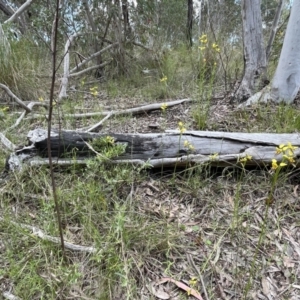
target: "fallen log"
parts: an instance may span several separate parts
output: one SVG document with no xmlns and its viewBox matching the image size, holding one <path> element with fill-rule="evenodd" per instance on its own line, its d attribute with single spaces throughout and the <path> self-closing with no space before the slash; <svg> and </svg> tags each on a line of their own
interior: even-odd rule
<svg viewBox="0 0 300 300">
<path fill-rule="evenodd" d="M 124 145 L 124 151 L 117 157 L 112 158 L 109 162 L 118 163 L 148 164 L 148 166 L 157 167 L 165 166 L 170 167 L 178 166 L 182 167 L 200 164 L 208 164 L 221 167 L 240 164 L 243 158 L 248 157 L 242 164 L 249 166 L 265 166 L 271 164 L 273 159 L 282 162 L 285 152 L 277 153 L 279 145 L 293 145 L 294 166 L 298 166 L 300 139 L 300 134 L 241 133 L 194 131 L 187 131 L 183 133 L 179 131 L 169 131 L 165 133 L 133 134 L 110 134 L 114 145 Z M 51 143 L 51 155 L 55 158 L 52 163 L 65 165 L 77 163 L 85 164 L 87 160 L 101 154 L 101 150 L 97 153 L 90 145 L 97 139 L 105 138 L 107 134 L 70 131 L 60 131 L 52 130 L 50 139 Z M 10 170 L 21 169 L 23 162 L 32 165 L 48 164 L 47 145 L 47 131 L 43 129 L 34 129 L 27 134 L 28 144 L 12 153 L 7 161 L 7 168 Z"/>
</svg>

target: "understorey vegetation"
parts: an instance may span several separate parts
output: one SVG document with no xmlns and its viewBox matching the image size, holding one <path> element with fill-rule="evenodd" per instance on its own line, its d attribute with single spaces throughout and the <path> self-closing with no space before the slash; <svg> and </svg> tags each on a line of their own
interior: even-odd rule
<svg viewBox="0 0 300 300">
<path fill-rule="evenodd" d="M 298 95 L 291 104 L 269 102 L 243 106 L 238 96 L 245 69 L 241 10 L 247 1 L 101 1 L 70 2 L 59 10 L 51 3 L 20 1 L 20 7 L 12 1 L 0 1 L 0 281 L 0 298 L 11 299 L 219 299 L 296 299 L 300 297 L 299 191 L 300 121 Z M 278 1 L 262 1 L 260 1 L 262 24 L 261 33 L 266 47 L 275 28 L 275 34 L 267 56 L 264 86 L 256 86 L 252 96 L 266 88 L 276 72 L 292 5 Z M 53 136 L 74 135 L 76 142 L 69 147 L 71 138 L 61 139 L 49 163 L 47 143 L 51 107 L 51 129 Z M 55 37 L 55 14 L 59 11 L 58 26 Z M 265 134 L 265 139 L 257 135 L 242 134 Z M 233 153 L 224 149 L 239 149 Z M 16 10 L 22 13 L 14 18 Z"/>
</svg>

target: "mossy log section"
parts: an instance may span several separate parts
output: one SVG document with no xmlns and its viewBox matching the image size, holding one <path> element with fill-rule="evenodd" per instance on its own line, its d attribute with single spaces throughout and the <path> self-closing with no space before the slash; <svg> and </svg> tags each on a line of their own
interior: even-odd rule
<svg viewBox="0 0 300 300">
<path fill-rule="evenodd" d="M 237 165 L 240 159 L 248 155 L 253 158 L 245 164 L 254 166 L 270 164 L 274 158 L 279 162 L 282 160 L 282 154 L 276 154 L 276 147 L 281 144 L 287 144 L 289 141 L 293 146 L 300 147 L 300 137 L 299 133 L 289 134 L 253 133 L 240 133 L 197 131 L 187 131 L 181 134 L 177 131 L 169 131 L 165 133 L 133 134 L 108 134 L 114 138 L 115 143 L 120 143 L 126 146 L 124 153 L 119 156 L 112 159 L 111 162 L 120 163 L 129 163 L 142 164 L 147 162 L 154 167 L 168 166 L 166 167 L 179 166 L 183 167 L 200 164 L 208 164 L 221 167 L 228 166 Z M 57 131 L 53 130 L 51 133 L 51 154 L 54 159 L 52 163 L 59 164 L 73 164 L 75 161 L 79 163 L 85 163 L 87 159 L 96 155 L 90 148 L 87 143 L 91 143 L 95 139 L 107 136 L 107 134 L 95 133 L 86 133 L 74 131 Z M 14 166 L 18 168 L 18 163 L 14 159 L 34 165 L 39 164 L 48 164 L 47 145 L 47 130 L 43 129 L 36 129 L 28 133 L 28 145 L 14 152 L 8 161 L 9 169 Z M 300 151 L 298 147 L 294 152 L 296 163 L 297 166 L 299 162 Z M 188 150 L 187 143 L 193 146 L 193 150 Z"/>
</svg>

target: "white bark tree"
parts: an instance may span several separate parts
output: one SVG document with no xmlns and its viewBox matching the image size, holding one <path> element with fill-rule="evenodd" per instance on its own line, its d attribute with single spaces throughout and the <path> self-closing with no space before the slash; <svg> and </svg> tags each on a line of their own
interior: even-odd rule
<svg viewBox="0 0 300 300">
<path fill-rule="evenodd" d="M 294 0 L 289 20 L 278 65 L 270 87 L 268 86 L 251 97 L 244 103 L 240 106 L 247 106 L 257 102 L 266 102 L 270 100 L 277 102 L 284 102 L 288 104 L 293 102 L 300 88 L 300 13 L 299 15 L 300 7 L 300 0 Z"/>
<path fill-rule="evenodd" d="M 265 79 L 266 67 L 266 55 L 263 40 L 261 10 L 261 0 L 242 0 L 242 11 L 243 33 L 244 54 L 245 66 L 244 75 L 241 83 L 236 95 L 237 99 L 240 101 L 244 100 L 250 97 L 262 87 L 262 83 Z"/>
</svg>

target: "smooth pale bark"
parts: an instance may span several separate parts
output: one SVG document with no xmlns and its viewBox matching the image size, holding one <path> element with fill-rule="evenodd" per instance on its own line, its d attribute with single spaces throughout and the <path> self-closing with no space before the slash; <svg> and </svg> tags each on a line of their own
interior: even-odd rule
<svg viewBox="0 0 300 300">
<path fill-rule="evenodd" d="M 272 101 L 279 102 L 292 103 L 294 100 L 299 90 L 300 84 L 300 0 L 294 0 L 289 21 L 288 24 L 280 57 L 278 65 L 272 83 L 271 94 Z"/>
<path fill-rule="evenodd" d="M 64 62 L 64 72 L 63 77 L 61 80 L 61 87 L 60 92 L 58 98 L 60 100 L 67 97 L 67 90 L 69 75 L 69 59 L 70 61 L 69 49 L 73 41 L 80 33 L 77 33 L 69 37 L 65 45 Z"/>
<path fill-rule="evenodd" d="M 300 12 L 300 0 L 294 0 L 287 28 L 281 53 L 279 61 L 271 86 L 268 86 L 248 99 L 245 103 L 241 104 L 240 107 L 249 106 L 258 102 L 266 102 L 271 101 L 278 102 L 284 102 L 288 104 L 293 102 L 300 88 Z"/>
<path fill-rule="evenodd" d="M 253 95 L 256 91 L 260 89 L 265 78 L 266 66 L 266 55 L 263 40 L 261 10 L 261 0 L 243 0 L 242 3 L 243 38 L 245 67 L 244 74 L 241 84 L 236 94 L 237 99 L 241 101 L 246 99 Z"/>
<path fill-rule="evenodd" d="M 5 15 L 9 17 L 10 18 L 3 23 L 5 24 L 10 22 L 14 22 L 16 21 L 18 23 L 19 27 L 18 27 L 21 33 L 24 34 L 26 30 L 27 26 L 26 20 L 23 13 L 31 4 L 32 2 L 32 0 L 28 0 L 15 11 L 11 8 L 11 7 L 6 1 L 0 0 L 0 9 Z"/>
<path fill-rule="evenodd" d="M 24 11 L 28 9 L 28 8 L 32 3 L 33 0 L 28 0 L 23 4 L 21 5 L 9 19 L 4 22 L 4 24 L 11 22 L 14 22 Z"/>
<path fill-rule="evenodd" d="M 198 34 L 200 38 L 201 35 L 201 25 L 202 9 L 202 0 L 198 0 L 198 4 L 199 2 L 198 7 Z"/>
</svg>

